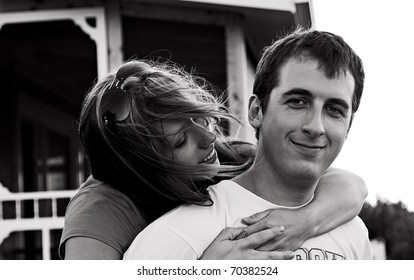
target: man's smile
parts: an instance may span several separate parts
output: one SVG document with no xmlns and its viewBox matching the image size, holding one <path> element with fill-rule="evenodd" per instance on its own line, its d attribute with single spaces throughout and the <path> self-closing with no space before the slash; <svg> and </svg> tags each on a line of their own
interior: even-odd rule
<svg viewBox="0 0 414 280">
<path fill-rule="evenodd" d="M 324 145 L 312 143 L 303 142 L 299 142 L 291 140 L 291 142 L 296 151 L 300 153 L 302 155 L 306 157 L 315 157 L 319 155 L 320 153 L 326 146 Z"/>
</svg>

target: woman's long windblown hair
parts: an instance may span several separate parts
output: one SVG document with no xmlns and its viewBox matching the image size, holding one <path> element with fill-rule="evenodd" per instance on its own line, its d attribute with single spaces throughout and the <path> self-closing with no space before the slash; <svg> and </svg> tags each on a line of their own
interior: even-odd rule
<svg viewBox="0 0 414 280">
<path fill-rule="evenodd" d="M 101 107 L 103 97 L 114 83 L 115 73 L 110 74 L 95 85 L 85 99 L 80 119 L 79 131 L 81 140 L 90 162 L 93 176 L 110 184 L 133 199 L 135 203 L 151 220 L 180 204 L 186 203 L 202 205 L 212 205 L 206 188 L 213 183 L 211 179 L 197 184 L 190 179 L 195 176 L 199 177 L 214 172 L 220 178 L 231 178 L 245 169 L 248 163 L 244 163 L 227 142 L 219 126 L 215 125 L 214 130 L 218 138 L 214 145 L 222 158 L 226 158 L 227 163 L 220 166 L 207 164 L 194 166 L 178 163 L 171 158 L 172 148 L 168 142 L 160 124 L 164 121 L 184 121 L 196 118 L 204 118 L 214 124 L 235 118 L 228 110 L 223 101 L 216 98 L 212 87 L 203 79 L 187 72 L 173 64 L 139 61 L 136 73 L 126 78 L 122 85 L 122 89 L 127 97 L 129 113 L 126 119 L 119 122 L 107 123 L 103 120 Z"/>
</svg>

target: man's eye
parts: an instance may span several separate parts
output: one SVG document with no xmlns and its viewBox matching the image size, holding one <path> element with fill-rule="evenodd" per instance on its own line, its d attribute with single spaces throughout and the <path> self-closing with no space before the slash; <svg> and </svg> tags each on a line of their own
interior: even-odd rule
<svg viewBox="0 0 414 280">
<path fill-rule="evenodd" d="M 344 116 L 345 114 L 343 110 L 342 109 L 335 106 L 327 106 L 326 109 L 329 114 L 336 117 Z"/>
<path fill-rule="evenodd" d="M 295 108 L 301 108 L 307 105 L 306 101 L 300 98 L 291 98 L 293 99 L 289 99 L 287 102 L 288 105 Z"/>
</svg>

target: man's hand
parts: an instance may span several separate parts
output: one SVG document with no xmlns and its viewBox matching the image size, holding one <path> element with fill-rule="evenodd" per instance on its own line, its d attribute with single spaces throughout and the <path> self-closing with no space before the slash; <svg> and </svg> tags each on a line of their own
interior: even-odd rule
<svg viewBox="0 0 414 280">
<path fill-rule="evenodd" d="M 293 252 L 287 251 L 262 251 L 256 250 L 257 247 L 269 240 L 273 239 L 277 236 L 283 235 L 283 227 L 275 227 L 254 233 L 244 238 L 237 240 L 234 239 L 243 232 L 244 228 L 231 228 L 229 227 L 222 230 L 222 231 L 204 252 L 200 259 L 204 260 L 213 259 L 229 259 L 234 260 L 238 259 L 275 260 L 288 260 L 293 258 L 294 256 Z"/>
</svg>

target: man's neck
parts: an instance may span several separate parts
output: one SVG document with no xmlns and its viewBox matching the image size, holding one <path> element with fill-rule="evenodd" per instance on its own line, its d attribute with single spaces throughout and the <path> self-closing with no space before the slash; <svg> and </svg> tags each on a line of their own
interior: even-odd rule
<svg viewBox="0 0 414 280">
<path fill-rule="evenodd" d="M 289 174 L 291 175 L 282 176 L 276 172 L 270 170 L 264 166 L 257 165 L 253 165 L 248 171 L 232 179 L 232 180 L 253 193 L 268 201 L 281 206 L 287 206 L 291 207 L 303 205 L 311 199 L 314 193 L 317 184 L 317 180 L 303 176 Z"/>
</svg>

